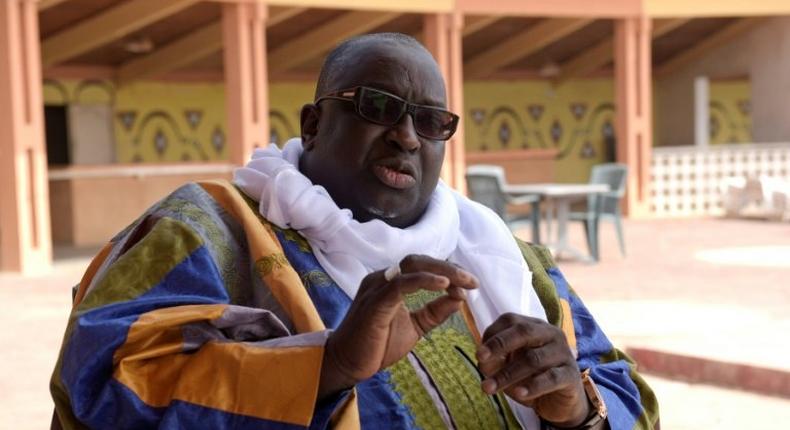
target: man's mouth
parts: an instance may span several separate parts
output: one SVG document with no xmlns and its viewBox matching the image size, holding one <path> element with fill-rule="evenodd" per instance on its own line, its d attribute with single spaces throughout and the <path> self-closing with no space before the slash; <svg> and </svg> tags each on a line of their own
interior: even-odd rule
<svg viewBox="0 0 790 430">
<path fill-rule="evenodd" d="M 377 178 L 387 186 L 397 189 L 406 189 L 416 185 L 416 180 L 413 175 L 404 169 L 402 170 L 395 167 L 391 167 L 378 164 L 373 167 L 373 171 Z"/>
</svg>

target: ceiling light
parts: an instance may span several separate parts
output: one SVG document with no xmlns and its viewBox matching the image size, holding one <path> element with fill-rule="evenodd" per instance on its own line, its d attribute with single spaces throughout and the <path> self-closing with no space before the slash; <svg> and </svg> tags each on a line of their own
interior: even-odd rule
<svg viewBox="0 0 790 430">
<path fill-rule="evenodd" d="M 144 54 L 153 51 L 154 47 L 154 43 L 150 38 L 144 37 L 136 37 L 126 41 L 123 46 L 126 51 L 133 54 Z"/>
</svg>

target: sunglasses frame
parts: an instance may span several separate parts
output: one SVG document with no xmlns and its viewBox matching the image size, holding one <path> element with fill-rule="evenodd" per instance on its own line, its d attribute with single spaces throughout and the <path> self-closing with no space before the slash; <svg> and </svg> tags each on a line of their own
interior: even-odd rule
<svg viewBox="0 0 790 430">
<path fill-rule="evenodd" d="M 414 121 L 417 109 L 425 109 L 450 114 L 452 119 L 450 135 L 444 138 L 439 138 L 426 135 L 419 131 L 415 122 L 414 127 L 417 134 L 424 138 L 433 140 L 444 141 L 450 140 L 457 130 L 457 126 L 460 119 L 458 115 L 445 109 L 432 106 L 415 104 L 407 101 L 400 97 L 385 91 L 370 87 L 364 86 L 359 86 L 328 93 L 316 99 L 314 103 L 316 105 L 325 99 L 330 99 L 353 102 L 357 115 L 365 120 L 376 124 L 390 127 L 398 124 L 406 113 L 410 114 Z M 363 115 L 360 108 L 360 101 L 364 90 L 380 93 L 392 98 L 402 103 L 402 108 L 396 120 L 391 123 L 387 123 L 371 119 Z"/>
</svg>

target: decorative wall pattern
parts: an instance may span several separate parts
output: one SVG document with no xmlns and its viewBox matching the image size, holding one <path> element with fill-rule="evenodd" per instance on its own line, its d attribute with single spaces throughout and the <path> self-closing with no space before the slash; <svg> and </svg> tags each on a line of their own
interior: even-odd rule
<svg viewBox="0 0 790 430">
<path fill-rule="evenodd" d="M 544 81 L 473 81 L 465 84 L 465 111 L 462 122 L 465 129 L 467 151 L 542 148 L 559 148 L 557 181 L 586 182 L 592 165 L 614 158 L 614 127 L 613 84 L 609 79 L 571 81 L 557 88 Z M 94 80 L 72 81 L 44 80 L 44 96 L 46 104 L 111 104 L 115 113 L 115 143 L 118 162 L 201 161 L 226 160 L 228 153 L 223 84 L 219 83 L 184 84 L 141 82 L 117 88 L 109 81 Z M 750 85 L 748 80 L 711 81 L 711 143 L 751 142 Z M 305 83 L 281 83 L 270 86 L 270 108 L 271 140 L 280 143 L 299 134 L 299 113 L 302 105 L 313 99 L 314 85 Z"/>
<path fill-rule="evenodd" d="M 114 115 L 115 147 L 116 161 L 121 163 L 146 162 L 210 161 L 227 159 L 228 152 L 225 140 L 224 89 L 222 84 L 178 84 L 143 82 L 117 87 L 110 81 L 66 81 L 44 80 L 44 99 L 46 104 L 107 104 L 113 107 Z"/>
<path fill-rule="evenodd" d="M 711 81 L 710 86 L 710 100 L 709 104 L 710 116 L 710 144 L 735 143 L 749 143 L 753 141 L 752 134 L 751 103 L 751 85 L 749 80 L 727 80 L 725 81 Z"/>
<path fill-rule="evenodd" d="M 44 103 L 54 105 L 77 104 L 107 104 L 113 106 L 116 154 L 119 163 L 199 161 L 218 161 L 228 159 L 228 147 L 226 127 L 224 87 L 221 83 L 180 84 L 151 82 L 140 82 L 116 88 L 110 81 L 68 81 L 46 80 L 44 84 Z M 299 113 L 303 104 L 313 99 L 314 86 L 306 84 L 275 84 L 270 89 L 270 113 L 272 141 L 280 143 L 299 134 Z"/>
<path fill-rule="evenodd" d="M 569 82 L 557 88 L 544 81 L 487 81 L 465 83 L 464 91 L 466 111 L 464 118 L 466 150 L 470 152 L 474 151 L 555 148 L 559 150 L 556 181 L 565 182 L 587 182 L 592 165 L 615 159 L 613 87 L 611 80 L 581 80 Z"/>
</svg>

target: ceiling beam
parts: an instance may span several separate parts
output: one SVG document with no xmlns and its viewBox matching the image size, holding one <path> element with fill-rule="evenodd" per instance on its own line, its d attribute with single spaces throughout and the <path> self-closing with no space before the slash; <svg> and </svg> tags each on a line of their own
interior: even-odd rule
<svg viewBox="0 0 790 430">
<path fill-rule="evenodd" d="M 591 22 L 591 19 L 562 18 L 560 19 L 547 19 L 513 36 L 470 59 L 465 65 L 465 73 L 471 76 L 480 77 L 490 74 L 498 69 L 530 55 L 558 40 L 576 31 Z"/>
<path fill-rule="evenodd" d="M 132 0 L 120 4 L 100 13 L 45 39 L 42 43 L 42 62 L 45 67 L 63 62 L 99 47 L 105 44 L 119 39 L 133 32 L 195 4 L 199 0 Z"/>
<path fill-rule="evenodd" d="M 608 0 L 604 1 L 572 0 L 536 1 L 522 0 L 455 0 L 455 9 L 465 14 L 490 14 L 506 16 L 539 17 L 599 18 L 622 18 L 642 15 L 642 1 L 648 0 Z"/>
<path fill-rule="evenodd" d="M 662 77 L 672 73 L 698 59 L 707 53 L 753 29 L 765 20 L 762 18 L 743 18 L 727 26 L 705 39 L 676 55 L 657 67 L 655 74 L 656 77 Z"/>
<path fill-rule="evenodd" d="M 164 46 L 147 55 L 128 61 L 119 67 L 115 78 L 121 83 L 164 75 L 168 73 L 188 66 L 202 59 L 221 51 L 223 46 L 222 25 L 219 21 L 195 31 Z M 268 28 L 304 12 L 307 8 L 292 8 L 272 7 L 266 22 Z"/>
<path fill-rule="evenodd" d="M 561 67 L 560 75 L 554 81 L 554 85 L 560 85 L 573 77 L 586 76 L 596 71 L 613 60 L 614 56 L 614 39 L 610 37 L 590 48 L 586 49 L 580 54 L 564 63 Z M 657 20 L 653 20 L 652 34 L 653 41 L 690 21 L 686 18 L 676 18 L 678 19 Z"/>
<path fill-rule="evenodd" d="M 41 11 L 51 8 L 60 4 L 66 1 L 67 0 L 40 0 L 38 3 L 38 10 Z"/>
<path fill-rule="evenodd" d="M 268 56 L 269 73 L 284 72 L 322 54 L 343 40 L 355 35 L 367 32 L 394 19 L 401 14 L 398 13 L 361 12 L 355 11 L 345 13 L 345 14 L 287 42 L 271 52 Z"/>
<path fill-rule="evenodd" d="M 652 29 L 652 37 L 654 40 L 666 34 L 687 23 L 692 19 L 688 18 L 675 18 L 673 19 L 654 19 Z"/>
<path fill-rule="evenodd" d="M 641 5 L 645 14 L 652 17 L 694 17 L 698 18 L 719 17 L 752 17 L 786 15 L 790 14 L 790 2 L 783 0 L 727 0 L 705 1 L 673 0 L 642 0 Z"/>
<path fill-rule="evenodd" d="M 589 48 L 585 49 L 583 52 L 560 66 L 560 73 L 554 80 L 554 85 L 560 85 L 572 77 L 585 76 L 597 70 L 612 61 L 614 48 L 614 39 L 608 36 L 606 39 Z"/>
<path fill-rule="evenodd" d="M 215 22 L 174 41 L 142 57 L 134 59 L 125 63 L 118 68 L 116 77 L 120 83 L 161 75 L 170 71 L 181 69 L 199 60 L 222 50 L 223 43 L 221 22 Z"/>
<path fill-rule="evenodd" d="M 268 17 L 266 22 L 267 28 L 278 24 L 298 15 L 307 10 L 307 8 L 301 7 L 270 7 Z"/>
<path fill-rule="evenodd" d="M 363 1 L 357 0 L 265 0 L 269 6 L 284 6 L 335 9 L 358 11 L 364 10 L 371 11 L 411 13 L 446 13 L 454 11 L 456 7 L 456 0 L 400 0 L 396 1 L 390 0 L 367 0 Z M 240 0 L 223 0 L 237 2 Z"/>
<path fill-rule="evenodd" d="M 477 32 L 493 24 L 502 18 L 499 16 L 467 16 L 464 20 L 464 24 L 463 28 L 462 33 L 464 37 Z"/>
</svg>

